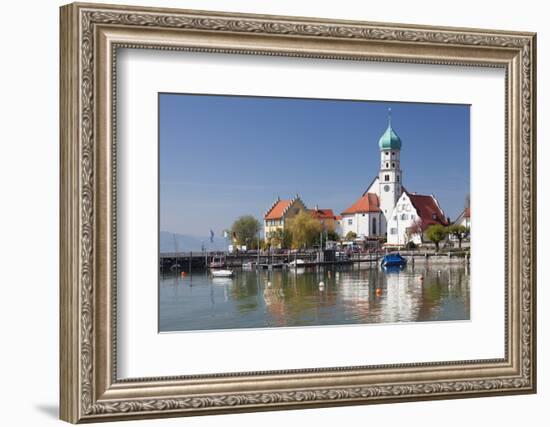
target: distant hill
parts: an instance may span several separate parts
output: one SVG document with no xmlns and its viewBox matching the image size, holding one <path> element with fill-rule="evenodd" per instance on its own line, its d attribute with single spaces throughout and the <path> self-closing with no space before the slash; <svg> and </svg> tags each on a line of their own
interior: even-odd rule
<svg viewBox="0 0 550 427">
<path fill-rule="evenodd" d="M 221 251 L 227 249 L 227 244 L 224 238 L 215 236 L 212 244 L 210 241 L 210 236 L 193 236 L 161 231 L 160 234 L 160 252 L 175 252 L 176 248 L 175 240 L 177 243 L 177 250 L 180 252 L 201 251 L 203 241 L 207 251 Z"/>
</svg>

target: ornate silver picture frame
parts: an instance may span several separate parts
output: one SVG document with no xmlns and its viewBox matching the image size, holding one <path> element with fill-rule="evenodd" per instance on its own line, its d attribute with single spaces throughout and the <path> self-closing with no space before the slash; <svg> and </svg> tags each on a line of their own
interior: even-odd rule
<svg viewBox="0 0 550 427">
<path fill-rule="evenodd" d="M 536 392 L 536 138 L 536 36 L 532 33 L 361 22 L 88 4 L 73 4 L 61 7 L 60 133 L 61 137 L 60 302 L 60 417 L 71 423 L 347 405 L 529 393 Z M 504 70 L 506 77 L 501 97 L 505 98 L 505 183 L 505 248 L 498 249 L 505 259 L 504 358 L 494 359 L 316 368 L 145 378 L 120 379 L 117 374 L 117 230 L 116 71 L 117 51 L 122 48 L 291 57 L 455 66 L 497 67 Z"/>
</svg>

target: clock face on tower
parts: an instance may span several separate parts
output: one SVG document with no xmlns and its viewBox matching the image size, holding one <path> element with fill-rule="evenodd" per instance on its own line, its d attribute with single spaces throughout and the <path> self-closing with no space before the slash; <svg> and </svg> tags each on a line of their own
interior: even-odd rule
<svg viewBox="0 0 550 427">
<path fill-rule="evenodd" d="M 390 188 L 389 185 L 385 185 L 384 187 L 384 191 L 387 192 L 391 189 Z"/>
</svg>

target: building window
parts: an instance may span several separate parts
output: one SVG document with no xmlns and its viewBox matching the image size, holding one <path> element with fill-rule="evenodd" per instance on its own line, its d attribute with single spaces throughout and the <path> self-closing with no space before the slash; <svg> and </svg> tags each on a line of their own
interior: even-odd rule
<svg viewBox="0 0 550 427">
<path fill-rule="evenodd" d="M 365 214 L 365 213 L 363 213 L 362 215 L 364 218 Z"/>
<path fill-rule="evenodd" d="M 385 182 L 386 181 L 389 181 L 389 175 L 386 174 L 384 177 Z"/>
<path fill-rule="evenodd" d="M 396 155 L 395 154 L 395 152 L 392 152 L 392 156 Z"/>
<path fill-rule="evenodd" d="M 372 221 L 372 234 L 375 235 L 377 234 L 377 229 L 376 229 L 377 227 L 376 218 L 373 218 Z"/>
<path fill-rule="evenodd" d="M 395 163 L 392 163 L 392 168 L 395 168 Z"/>
<path fill-rule="evenodd" d="M 402 214 L 401 216 L 401 220 L 406 220 L 408 219 L 408 215 L 406 214 Z"/>
<path fill-rule="evenodd" d="M 386 163 L 386 168 L 389 168 L 389 163 Z"/>
<path fill-rule="evenodd" d="M 352 219 L 348 219 L 348 225 L 353 225 L 353 220 Z"/>
<path fill-rule="evenodd" d="M 395 235 L 397 234 L 397 228 L 391 228 L 390 233 L 390 234 Z"/>
<path fill-rule="evenodd" d="M 400 180 L 400 176 L 398 174 L 397 176 L 397 182 L 401 181 Z"/>
<path fill-rule="evenodd" d="M 389 152 L 384 153 L 387 155 L 385 156 L 389 156 Z"/>
</svg>

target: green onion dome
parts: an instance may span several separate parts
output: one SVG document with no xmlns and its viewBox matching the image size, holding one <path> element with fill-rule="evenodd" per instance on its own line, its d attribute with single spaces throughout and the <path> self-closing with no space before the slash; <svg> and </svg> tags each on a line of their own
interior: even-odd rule
<svg viewBox="0 0 550 427">
<path fill-rule="evenodd" d="M 392 128 L 390 122 L 386 130 L 379 140 L 379 145 L 381 152 L 382 150 L 401 149 L 401 139 Z"/>
</svg>

